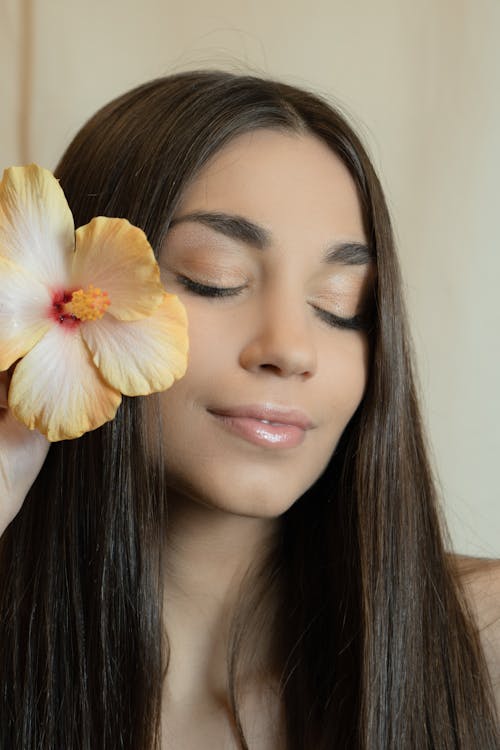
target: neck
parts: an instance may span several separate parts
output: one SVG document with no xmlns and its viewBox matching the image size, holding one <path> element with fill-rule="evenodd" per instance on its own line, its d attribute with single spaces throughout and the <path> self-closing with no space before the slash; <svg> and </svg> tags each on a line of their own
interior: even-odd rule
<svg viewBox="0 0 500 750">
<path fill-rule="evenodd" d="M 173 701 L 197 698 L 201 695 L 216 698 L 227 695 L 227 676 L 226 655 L 228 650 L 231 621 L 236 611 L 241 584 L 249 569 L 263 561 L 273 547 L 280 520 L 240 516 L 211 508 L 192 501 L 176 498 L 169 501 L 169 529 L 165 567 L 165 621 L 170 647 L 170 656 L 166 690 Z M 262 660 L 269 646 L 263 639 L 260 647 Z M 254 663 L 260 663 L 258 654 Z"/>
</svg>

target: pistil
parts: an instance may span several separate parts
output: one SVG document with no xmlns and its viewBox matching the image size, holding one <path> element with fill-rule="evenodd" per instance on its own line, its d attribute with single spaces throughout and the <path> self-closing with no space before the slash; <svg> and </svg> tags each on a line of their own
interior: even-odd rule
<svg viewBox="0 0 500 750">
<path fill-rule="evenodd" d="M 73 292 L 71 301 L 65 305 L 67 312 L 75 316 L 82 321 L 96 320 L 102 318 L 110 304 L 110 300 L 107 292 L 90 285 L 86 290 L 82 289 Z"/>
<path fill-rule="evenodd" d="M 110 301 L 108 293 L 90 284 L 86 289 L 81 288 L 74 291 L 66 291 L 55 294 L 53 298 L 52 309 L 52 315 L 60 324 L 71 325 L 71 327 L 81 322 L 98 320 L 103 317 L 110 304 Z"/>
</svg>

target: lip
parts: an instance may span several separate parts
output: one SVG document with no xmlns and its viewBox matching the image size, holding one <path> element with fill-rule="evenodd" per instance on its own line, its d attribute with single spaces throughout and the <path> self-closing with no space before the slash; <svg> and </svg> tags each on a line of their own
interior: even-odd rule
<svg viewBox="0 0 500 750">
<path fill-rule="evenodd" d="M 219 416 L 223 416 L 241 418 L 251 418 L 257 420 L 266 420 L 270 422 L 275 422 L 281 425 L 294 426 L 304 430 L 312 429 L 315 425 L 306 413 L 296 408 L 272 405 L 270 404 L 254 404 L 252 405 L 242 405 L 231 407 L 217 408 L 209 409 L 210 412 Z"/>
<path fill-rule="evenodd" d="M 314 427 L 313 423 L 305 413 L 299 410 L 268 405 L 247 405 L 237 407 L 210 409 L 209 411 L 225 429 L 251 443 L 273 449 L 292 448 L 301 444 L 305 440 L 306 431 Z"/>
</svg>

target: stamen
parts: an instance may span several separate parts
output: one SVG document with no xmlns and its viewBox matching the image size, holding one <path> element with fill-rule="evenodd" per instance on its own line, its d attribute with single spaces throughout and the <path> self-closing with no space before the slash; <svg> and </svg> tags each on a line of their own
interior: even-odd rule
<svg viewBox="0 0 500 750">
<path fill-rule="evenodd" d="M 80 289 L 73 292 L 71 299 L 65 306 L 66 311 L 80 320 L 85 321 L 96 320 L 102 318 L 110 304 L 110 300 L 107 292 L 90 285 L 86 290 Z"/>
</svg>

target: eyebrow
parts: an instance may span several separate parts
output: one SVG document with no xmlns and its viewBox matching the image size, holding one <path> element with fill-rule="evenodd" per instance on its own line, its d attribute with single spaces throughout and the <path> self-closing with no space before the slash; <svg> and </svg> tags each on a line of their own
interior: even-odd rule
<svg viewBox="0 0 500 750">
<path fill-rule="evenodd" d="M 226 236 L 246 243 L 257 249 L 262 250 L 268 249 L 272 243 L 272 235 L 267 229 L 241 216 L 219 212 L 193 211 L 171 220 L 170 227 L 186 222 L 195 222 L 200 223 Z M 369 246 L 361 242 L 349 241 L 338 241 L 329 246 L 325 251 L 323 262 L 327 264 L 364 265 L 374 260 L 374 252 Z"/>
</svg>

